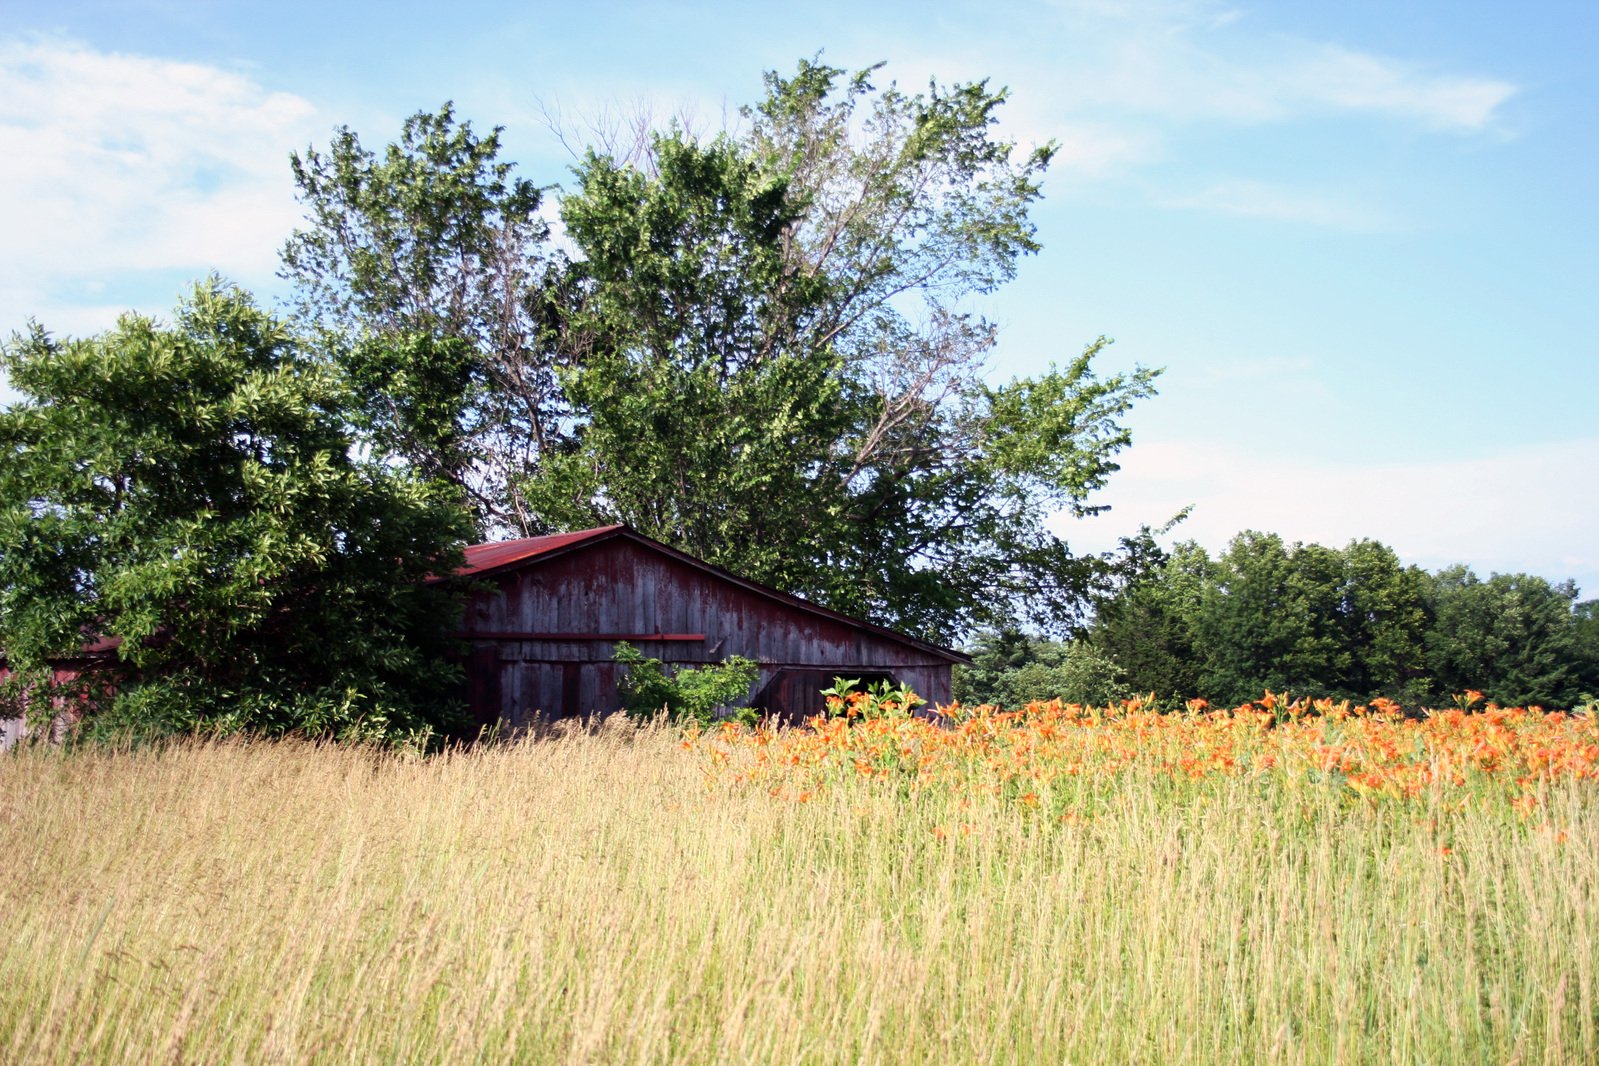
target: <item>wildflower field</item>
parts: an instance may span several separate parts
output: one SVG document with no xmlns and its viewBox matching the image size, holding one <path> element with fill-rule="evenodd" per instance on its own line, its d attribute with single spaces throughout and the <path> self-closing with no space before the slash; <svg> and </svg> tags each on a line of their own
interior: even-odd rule
<svg viewBox="0 0 1599 1066">
<path fill-rule="evenodd" d="M 912 716 L 904 698 L 854 695 L 804 728 L 639 729 L 621 722 L 423 758 L 303 743 L 218 741 L 136 751 L 26 751 L 0 760 L 0 1061 L 809 1062 L 1593 1062 L 1599 1056 L 1599 723 L 1592 714 L 1463 705 L 1411 720 L 1389 705 L 1364 708 L 1270 697 L 1245 707 L 1158 714 L 1141 705 L 944 709 L 938 722 Z"/>
</svg>

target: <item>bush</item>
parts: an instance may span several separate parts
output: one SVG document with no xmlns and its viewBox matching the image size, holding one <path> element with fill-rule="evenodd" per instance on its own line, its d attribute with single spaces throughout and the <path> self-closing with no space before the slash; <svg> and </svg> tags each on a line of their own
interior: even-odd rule
<svg viewBox="0 0 1599 1066">
<path fill-rule="evenodd" d="M 460 669 L 451 662 L 461 590 L 428 577 L 454 569 L 470 526 L 456 494 L 365 451 L 350 429 L 349 392 L 321 349 L 257 307 L 248 295 L 214 280 L 198 287 L 168 326 L 131 314 L 103 336 L 57 343 L 40 329 L 0 351 L 0 363 L 21 398 L 0 412 L 0 640 L 12 668 L 35 672 L 80 656 L 85 641 L 116 637 L 115 689 L 88 728 L 140 735 L 236 730 L 406 742 L 459 721 Z"/>
<path fill-rule="evenodd" d="M 669 675 L 661 660 L 647 657 L 626 642 L 618 642 L 613 658 L 627 668 L 619 686 L 624 712 L 633 718 L 650 719 L 664 712 L 675 721 L 709 724 L 717 719 L 719 711 L 746 697 L 758 674 L 758 665 L 749 659 L 733 655 L 717 664 L 691 668 L 679 668 Z M 740 718 L 754 715 L 747 707 Z"/>
</svg>

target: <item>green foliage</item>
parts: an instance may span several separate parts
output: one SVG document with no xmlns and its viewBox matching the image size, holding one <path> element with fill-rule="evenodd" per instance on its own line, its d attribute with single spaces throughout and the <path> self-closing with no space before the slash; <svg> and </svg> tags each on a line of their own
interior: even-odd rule
<svg viewBox="0 0 1599 1066">
<path fill-rule="evenodd" d="M 1057 699 L 1087 706 L 1106 706 L 1133 695 L 1122 668 L 1083 641 L 1060 642 L 1034 637 L 1016 629 L 989 631 L 980 635 L 970 652 L 973 662 L 972 666 L 955 666 L 954 697 L 964 705 L 988 704 L 1013 709 L 1029 702 Z"/>
<path fill-rule="evenodd" d="M 1170 563 L 1158 582 L 1133 600 L 1161 604 L 1162 627 L 1179 635 L 1171 643 L 1192 657 L 1186 675 L 1193 689 L 1151 688 L 1165 696 L 1200 695 L 1213 702 L 1238 703 L 1268 691 L 1290 691 L 1337 697 L 1413 700 L 1425 692 L 1420 646 L 1427 616 L 1423 599 L 1425 576 L 1418 568 L 1402 566 L 1391 550 L 1373 541 L 1353 542 L 1341 551 L 1317 545 L 1285 544 L 1279 536 L 1249 531 L 1238 535 L 1214 562 L 1194 544 L 1181 548 L 1185 564 Z M 1108 630 L 1124 621 L 1112 610 Z M 1118 639 L 1107 632 L 1107 644 Z"/>
<path fill-rule="evenodd" d="M 1438 572 L 1427 591 L 1433 620 L 1426 642 L 1427 663 L 1438 687 L 1452 692 L 1471 687 L 1503 705 L 1545 704 L 1564 708 L 1578 705 L 1592 683 L 1591 662 L 1592 646 L 1584 647 L 1588 612 L 1579 615 L 1573 607 L 1578 592 L 1570 581 L 1557 584 L 1526 574 L 1494 574 L 1484 582 L 1463 565 Z"/>
<path fill-rule="evenodd" d="M 1039 250 L 1029 213 L 1054 148 L 1022 152 L 994 131 L 1006 94 L 978 81 L 911 93 L 811 61 L 786 77 L 771 72 L 741 131 L 699 140 L 678 127 L 646 133 L 636 146 L 584 154 L 560 210 L 575 256 L 548 251 L 538 190 L 498 159 L 499 129 L 480 137 L 449 108 L 409 118 L 398 142 L 375 154 L 342 128 L 325 154 L 312 149 L 293 161 L 309 224 L 284 249 L 284 276 L 296 282 L 303 317 L 339 340 L 327 349 L 355 387 L 357 424 L 378 449 L 470 492 L 481 528 L 512 526 L 527 534 L 624 520 L 649 535 L 758 581 L 936 640 L 1017 616 L 1024 602 L 1061 629 L 1072 624 L 1105 563 L 1075 556 L 1043 524 L 1062 507 L 1085 513 L 1129 437 L 1119 421 L 1136 399 L 1152 394 L 1153 371 L 1098 377 L 1092 367 L 1103 343 L 1036 378 L 991 386 L 986 364 L 996 331 L 969 306 L 1013 277 L 1020 257 Z"/>
<path fill-rule="evenodd" d="M 1013 277 L 1020 256 L 1038 250 L 1028 213 L 1052 149 L 1022 154 L 993 132 L 1004 94 L 977 82 L 909 94 L 873 86 L 871 77 L 807 62 L 790 78 L 768 75 L 766 97 L 745 113 L 748 129 L 699 142 L 679 128 L 653 133 L 641 156 L 624 160 L 592 152 L 581 161 L 561 214 L 579 254 L 560 289 L 565 309 L 556 364 L 576 421 L 570 446 L 550 452 L 524 486 L 529 505 L 556 526 L 618 521 L 744 575 L 921 635 L 946 640 L 976 622 L 1009 618 L 1029 599 L 1042 616 L 1068 624 L 1099 571 L 1100 560 L 1076 558 L 1043 524 L 1061 506 L 1089 512 L 1084 500 L 1116 468 L 1111 458 L 1129 439 L 1118 421 L 1134 401 L 1153 392 L 1150 370 L 1099 379 L 1092 368 L 1104 342 L 1037 378 L 990 387 L 984 364 L 996 331 L 964 306 Z"/>
<path fill-rule="evenodd" d="M 1215 560 L 1196 544 L 1179 544 L 1168 557 L 1136 576 L 1100 606 L 1090 637 L 1093 646 L 1123 669 L 1133 689 L 1176 700 L 1195 696 L 1232 705 L 1270 691 L 1366 700 L 1383 696 L 1406 704 L 1449 705 L 1454 694 L 1473 688 L 1502 704 L 1579 705 L 1585 693 L 1599 692 L 1599 631 L 1591 604 L 1573 606 L 1575 587 L 1525 575 L 1495 575 L 1484 582 L 1463 565 L 1432 574 L 1402 565 L 1392 550 L 1373 540 L 1354 541 L 1340 551 L 1313 544 L 1287 544 L 1274 535 L 1245 531 Z"/>
<path fill-rule="evenodd" d="M 86 640 L 101 636 L 120 640 L 117 694 L 95 721 L 97 728 L 168 732 L 205 727 L 382 739 L 412 738 L 451 721 L 456 670 L 448 664 L 446 631 L 460 605 L 452 592 L 423 579 L 453 565 L 466 529 L 464 511 L 436 488 L 377 461 L 359 459 L 344 417 L 349 396 L 340 378 L 243 294 L 214 280 L 198 287 L 168 327 L 132 314 L 101 337 L 56 343 L 39 328 L 4 351 L 4 367 L 23 400 L 0 414 L 0 612 L 0 642 L 12 664 L 28 670 L 77 653 Z"/>
<path fill-rule="evenodd" d="M 26 735 L 30 741 L 58 742 L 71 739 L 72 728 L 80 717 L 97 712 L 110 695 L 104 675 L 99 671 L 87 671 L 79 677 L 57 678 L 50 666 L 43 664 L 26 665 L 0 660 L 0 664 L 8 667 L 6 675 L 0 678 L 0 719 L 21 719 L 26 727 Z"/>
<path fill-rule="evenodd" d="M 1152 559 L 1150 566 L 1134 575 L 1128 583 L 1100 605 L 1088 638 L 1093 647 L 1124 670 L 1130 689 L 1140 693 L 1153 693 L 1166 701 L 1177 701 L 1203 693 L 1200 677 L 1204 667 L 1196 625 L 1204 593 L 1213 578 L 1214 563 L 1199 545 L 1186 541 Z"/>
<path fill-rule="evenodd" d="M 1582 691 L 1577 702 L 1582 705 L 1599 705 L 1599 600 L 1589 600 L 1575 605 L 1572 612 L 1573 634 L 1577 669 Z"/>
<path fill-rule="evenodd" d="M 626 668 L 619 685 L 624 712 L 634 718 L 651 719 L 664 713 L 675 721 L 709 725 L 724 711 L 746 699 L 759 671 L 758 663 L 746 658 L 732 655 L 720 663 L 696 667 L 680 667 L 669 674 L 661 660 L 646 657 L 627 642 L 617 642 L 614 653 L 615 660 Z M 746 707 L 741 715 L 735 707 L 734 717 L 743 720 L 751 716 Z"/>
<path fill-rule="evenodd" d="M 311 147 L 291 161 L 308 222 L 282 249 L 283 277 L 295 283 L 301 319 L 324 332 L 330 357 L 347 370 L 361 427 L 379 447 L 467 491 L 483 526 L 509 522 L 531 532 L 536 522 L 516 492 L 518 481 L 557 437 L 564 412 L 542 334 L 548 226 L 539 214 L 543 192 L 498 159 L 500 128 L 480 137 L 445 104 L 436 114 L 417 113 L 405 121 L 400 140 L 379 155 L 364 148 L 352 130 L 340 128 L 325 154 Z"/>
<path fill-rule="evenodd" d="M 860 679 L 834 678 L 834 686 L 819 691 L 830 714 L 863 719 L 903 719 L 911 717 L 918 707 L 925 705 L 926 701 L 903 683 L 896 685 L 885 679 L 870 684 L 862 689 Z"/>
</svg>

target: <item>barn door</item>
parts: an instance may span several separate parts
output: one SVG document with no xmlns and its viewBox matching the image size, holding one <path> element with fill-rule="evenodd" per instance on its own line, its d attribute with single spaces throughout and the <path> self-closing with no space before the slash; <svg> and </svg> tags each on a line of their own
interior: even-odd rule
<svg viewBox="0 0 1599 1066">
<path fill-rule="evenodd" d="M 858 680 L 862 688 L 886 682 L 892 686 L 898 683 L 888 672 L 842 668 L 835 670 L 784 668 L 777 671 L 751 702 L 751 706 L 758 708 L 788 724 L 799 724 L 811 717 L 825 713 L 825 701 L 821 691 L 834 687 L 835 679 L 842 676 Z"/>
<path fill-rule="evenodd" d="M 499 651 L 495 645 L 480 645 L 473 648 L 468 663 L 467 677 L 468 683 L 468 712 L 473 730 L 492 728 L 499 723 L 502 716 Z"/>
</svg>

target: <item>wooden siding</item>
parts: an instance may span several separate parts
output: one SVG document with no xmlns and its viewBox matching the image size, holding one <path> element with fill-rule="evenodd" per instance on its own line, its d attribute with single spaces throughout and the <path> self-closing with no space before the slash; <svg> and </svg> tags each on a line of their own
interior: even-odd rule
<svg viewBox="0 0 1599 1066">
<path fill-rule="evenodd" d="M 613 660 L 617 635 L 634 634 L 630 642 L 646 655 L 677 665 L 697 665 L 739 654 L 760 663 L 760 675 L 749 695 L 763 691 L 780 670 L 802 670 L 820 677 L 888 674 L 936 704 L 950 699 L 950 660 L 911 643 L 763 594 L 631 538 L 615 537 L 496 575 L 497 591 L 477 594 L 468 605 L 463 627 L 473 644 L 472 699 L 480 721 L 497 716 L 518 727 L 543 719 L 617 709 L 619 669 Z M 766 708 L 793 718 L 820 707 L 819 697 L 799 706 Z M 493 679 L 481 677 L 492 661 Z M 494 634 L 478 640 L 471 634 Z"/>
</svg>

